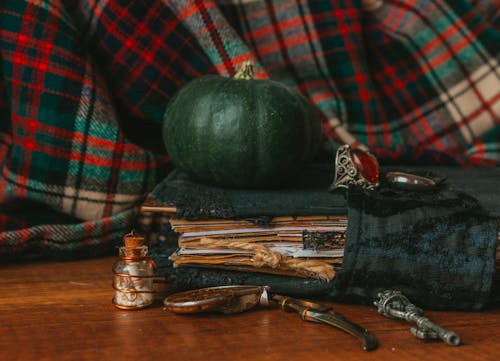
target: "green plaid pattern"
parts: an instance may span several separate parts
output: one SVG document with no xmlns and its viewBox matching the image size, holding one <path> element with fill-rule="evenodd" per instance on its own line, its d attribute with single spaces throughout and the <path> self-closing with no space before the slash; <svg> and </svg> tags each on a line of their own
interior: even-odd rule
<svg viewBox="0 0 500 361">
<path fill-rule="evenodd" d="M 325 144 L 333 142 L 367 146 L 385 163 L 453 164 L 461 166 L 498 166 L 500 159 L 500 1 L 380 0 L 147 0 L 5 0 L 0 11 L 1 30 L 0 127 L 0 256 L 8 260 L 23 257 L 76 257 L 109 253 L 133 224 L 139 202 L 168 173 L 169 159 L 163 147 L 160 128 L 164 108 L 174 93 L 191 79 L 211 73 L 231 76 L 245 60 L 255 61 L 257 78 L 273 78 L 302 92 L 318 109 L 322 119 Z"/>
</svg>

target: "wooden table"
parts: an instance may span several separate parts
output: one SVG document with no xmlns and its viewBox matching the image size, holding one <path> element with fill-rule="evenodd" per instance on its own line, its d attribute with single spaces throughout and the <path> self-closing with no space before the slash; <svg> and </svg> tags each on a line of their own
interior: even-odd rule
<svg viewBox="0 0 500 361">
<path fill-rule="evenodd" d="M 408 324 L 390 320 L 378 315 L 374 307 L 333 304 L 336 310 L 375 333 L 381 345 L 373 352 L 363 352 L 357 340 L 341 331 L 322 325 L 301 321 L 298 315 L 277 309 L 257 309 L 236 315 L 177 316 L 162 309 L 161 298 L 153 307 L 139 311 L 121 311 L 112 306 L 111 269 L 114 257 L 65 263 L 43 262 L 0 266 L 0 356 L 5 360 L 163 360 L 167 361 L 186 360 L 377 360 L 500 360 L 500 308 L 479 313 L 445 312 L 426 312 L 428 316 L 444 327 L 457 332 L 463 340 L 463 346 L 451 347 L 441 342 L 426 343 L 416 339 L 410 333 Z"/>
</svg>

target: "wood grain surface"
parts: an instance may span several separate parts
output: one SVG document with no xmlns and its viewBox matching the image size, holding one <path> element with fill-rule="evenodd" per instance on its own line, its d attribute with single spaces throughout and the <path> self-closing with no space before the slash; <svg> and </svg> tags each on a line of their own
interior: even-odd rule
<svg viewBox="0 0 500 361">
<path fill-rule="evenodd" d="M 441 342 L 423 342 L 411 336 L 409 324 L 387 319 L 377 314 L 375 307 L 337 304 L 332 304 L 335 310 L 375 333 L 381 345 L 373 352 L 364 352 L 355 338 L 339 330 L 315 323 L 301 321 L 298 315 L 273 308 L 259 308 L 236 315 L 176 315 L 164 310 L 161 303 L 165 289 L 157 295 L 158 300 L 152 307 L 138 311 L 125 311 L 116 309 L 111 302 L 113 296 L 111 268 L 115 258 L 97 259 L 64 263 L 46 262 L 0 265 L 0 354 L 2 360 L 181 360 L 312 360 L 496 360 L 500 360 L 500 308 L 476 313 L 460 312 L 425 312 L 427 316 L 444 327 L 457 332 L 462 338 L 463 346 L 450 347 Z"/>
</svg>

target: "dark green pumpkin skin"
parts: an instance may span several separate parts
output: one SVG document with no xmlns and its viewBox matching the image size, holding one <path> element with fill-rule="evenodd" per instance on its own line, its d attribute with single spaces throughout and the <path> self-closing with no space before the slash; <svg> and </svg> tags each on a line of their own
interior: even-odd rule
<svg viewBox="0 0 500 361">
<path fill-rule="evenodd" d="M 269 80 L 250 80 L 227 78 L 214 75 L 210 75 L 192 81 L 182 88 L 169 103 L 164 116 L 163 137 L 167 151 L 171 157 L 174 164 L 193 178 L 201 182 L 225 187 L 258 188 L 276 187 L 290 181 L 315 155 L 320 144 L 321 128 L 313 107 L 304 96 L 283 84 Z"/>
</svg>

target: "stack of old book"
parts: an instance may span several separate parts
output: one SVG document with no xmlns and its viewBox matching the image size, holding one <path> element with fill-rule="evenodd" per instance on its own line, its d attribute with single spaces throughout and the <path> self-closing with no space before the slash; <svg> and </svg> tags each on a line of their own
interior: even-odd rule
<svg viewBox="0 0 500 361">
<path fill-rule="evenodd" d="M 308 171 L 284 188 L 277 190 L 244 190 L 220 188 L 200 184 L 192 181 L 179 171 L 173 171 L 148 197 L 141 207 L 142 214 L 160 214 L 166 218 L 177 239 L 176 249 L 169 257 L 175 267 L 194 267 L 255 272 L 331 281 L 342 261 L 347 218 L 344 196 L 340 193 L 330 193 L 329 189 L 333 176 L 328 167 L 312 166 Z"/>
<path fill-rule="evenodd" d="M 345 217 L 325 216 L 301 216 L 297 217 L 281 216 L 272 218 L 265 224 L 257 224 L 250 220 L 231 220 L 217 219 L 197 221 L 191 221 L 183 219 L 172 219 L 170 223 L 173 231 L 179 234 L 178 243 L 179 248 L 171 257 L 176 267 L 184 265 L 219 268 L 288 275 L 329 280 L 333 279 L 336 268 L 342 261 L 346 221 Z"/>
</svg>

